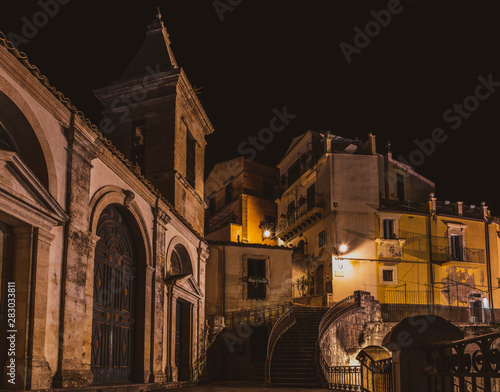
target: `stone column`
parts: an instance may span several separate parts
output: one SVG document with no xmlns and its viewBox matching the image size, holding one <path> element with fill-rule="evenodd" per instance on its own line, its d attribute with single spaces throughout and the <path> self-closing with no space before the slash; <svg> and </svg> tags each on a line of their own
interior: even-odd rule
<svg viewBox="0 0 500 392">
<path fill-rule="evenodd" d="M 152 299 L 153 291 L 155 286 L 153 278 L 155 269 L 152 266 L 148 265 L 145 271 L 145 299 L 144 308 L 145 306 L 144 315 L 144 346 L 143 369 L 143 374 L 139 375 L 142 379 L 139 381 L 146 383 L 150 382 L 151 374 L 151 354 L 152 346 L 151 348 L 152 338 L 152 314 L 154 310 L 152 306 Z"/>
<path fill-rule="evenodd" d="M 88 208 L 90 197 L 91 160 L 96 156 L 92 142 L 78 131 L 73 128 L 67 131 L 70 142 L 68 171 L 69 213 L 71 217 L 65 235 L 67 240 L 63 263 L 62 288 L 62 322 L 60 333 L 61 338 L 59 352 L 59 367 L 54 379 L 54 387 L 72 388 L 83 387 L 93 384 L 93 374 L 90 367 L 89 341 L 84 341 L 88 335 L 89 319 L 92 320 L 92 306 L 88 307 L 88 295 L 92 292 L 93 280 L 89 272 L 89 260 L 93 259 L 94 245 L 89 230 L 90 212 Z"/>
<path fill-rule="evenodd" d="M 91 354 L 92 350 L 91 346 L 92 342 L 92 330 L 93 316 L 92 312 L 93 308 L 93 296 L 94 291 L 93 289 L 95 253 L 96 246 L 100 239 L 100 237 L 92 233 L 89 233 L 88 238 L 88 254 L 86 274 L 86 308 L 90 310 L 90 317 L 86 318 L 83 330 L 83 348 L 84 366 L 90 369 L 91 363 Z"/>
<path fill-rule="evenodd" d="M 175 350 L 176 316 L 176 309 L 177 295 L 174 295 L 173 290 L 173 284 L 166 284 L 167 293 L 168 315 L 165 321 L 166 328 L 165 329 L 167 337 L 166 363 L 166 367 L 165 371 L 166 375 L 168 381 L 177 381 L 178 370 L 175 363 Z"/>
<path fill-rule="evenodd" d="M 34 291 L 32 307 L 33 311 L 33 319 L 31 324 L 32 348 L 31 357 L 29 363 L 29 368 L 31 372 L 30 389 L 34 390 L 51 389 L 52 373 L 48 363 L 45 357 L 46 341 L 47 306 L 49 275 L 49 265 L 50 247 L 51 243 L 55 237 L 48 231 L 40 228 L 34 230 L 34 247 L 36 258 L 33 262 L 35 263 L 35 272 L 32 283 L 32 290 Z"/>
<path fill-rule="evenodd" d="M 165 382 L 167 378 L 163 366 L 164 338 L 165 314 L 165 284 L 164 280 L 165 276 L 166 260 L 166 240 L 165 242 L 167 227 L 171 218 L 166 213 L 156 206 L 154 213 L 155 215 L 155 222 L 153 243 L 154 253 L 154 268 L 153 279 L 154 305 L 152 317 L 152 323 L 153 327 L 152 336 L 152 362 L 151 367 L 152 373 L 150 382 Z"/>
</svg>

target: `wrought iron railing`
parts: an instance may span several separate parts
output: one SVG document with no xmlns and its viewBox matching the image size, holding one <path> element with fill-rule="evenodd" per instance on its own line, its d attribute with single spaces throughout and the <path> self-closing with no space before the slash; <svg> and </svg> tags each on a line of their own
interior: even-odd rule
<svg viewBox="0 0 500 392">
<path fill-rule="evenodd" d="M 485 264 L 485 249 L 477 249 L 464 247 L 464 248 L 453 249 L 452 247 L 446 246 L 434 245 L 433 243 L 432 250 L 432 260 L 435 262 L 462 261 L 467 262 Z"/>
<path fill-rule="evenodd" d="M 344 314 L 351 310 L 361 306 L 361 298 L 362 292 L 359 291 L 337 303 L 328 310 L 323 317 L 320 323 L 318 333 L 318 338 L 316 343 L 315 352 L 317 370 L 320 377 L 326 384 L 329 388 L 338 391 L 356 392 L 361 391 L 360 387 L 361 383 L 361 371 L 359 367 L 353 366 L 331 366 L 324 357 L 320 346 L 323 336 L 333 322 Z"/>
<path fill-rule="evenodd" d="M 329 366 L 326 361 L 320 349 L 319 352 L 319 364 L 324 378 L 329 389 L 341 392 L 361 392 L 361 366 Z"/>
<path fill-rule="evenodd" d="M 405 318 L 425 314 L 439 316 L 451 322 L 464 323 L 490 323 L 493 319 L 493 309 L 485 308 L 474 308 L 463 306 L 434 305 L 422 304 L 391 304 L 383 303 L 381 306 L 381 312 L 384 322 L 399 322 Z"/>
<path fill-rule="evenodd" d="M 293 304 L 290 302 L 284 302 L 286 303 L 275 304 L 259 307 L 229 312 L 224 314 L 225 328 L 231 328 L 236 327 L 241 324 L 247 324 L 252 325 L 269 322 L 279 319 L 287 310 L 291 308 Z"/>
<path fill-rule="evenodd" d="M 270 375 L 272 356 L 275 347 L 280 337 L 296 323 L 296 320 L 294 314 L 294 306 L 292 306 L 277 320 L 272 329 L 268 339 L 267 356 L 265 366 L 265 376 L 266 384 L 269 385 L 270 383 Z"/>
<path fill-rule="evenodd" d="M 322 195 L 320 194 L 315 194 L 313 198 L 305 199 L 304 202 L 299 205 L 293 209 L 287 212 L 286 217 L 280 219 L 276 226 L 276 235 L 278 235 L 295 222 L 305 215 L 314 208 L 323 206 Z"/>
<path fill-rule="evenodd" d="M 358 291 L 354 294 L 338 302 L 327 311 L 323 317 L 320 323 L 319 328 L 319 339 L 321 339 L 325 332 L 334 321 L 343 314 L 350 310 L 360 306 L 361 300 L 361 292 Z"/>
<path fill-rule="evenodd" d="M 500 332 L 495 333 L 449 343 L 437 344 L 430 347 L 427 353 L 427 362 L 429 392 L 491 392 L 499 390 L 500 372 Z"/>
</svg>

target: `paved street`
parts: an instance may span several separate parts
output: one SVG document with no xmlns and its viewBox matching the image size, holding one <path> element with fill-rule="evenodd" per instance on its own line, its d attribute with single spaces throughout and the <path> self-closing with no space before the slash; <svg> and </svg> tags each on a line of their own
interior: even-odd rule
<svg viewBox="0 0 500 392">
<path fill-rule="evenodd" d="M 272 392 L 314 392 L 325 392 L 325 389 L 312 389 L 290 388 L 267 388 L 258 383 L 236 381 L 234 382 L 225 382 L 204 384 L 194 387 L 179 389 L 179 392 L 241 392 L 254 391 L 265 392 L 267 391 Z"/>
</svg>

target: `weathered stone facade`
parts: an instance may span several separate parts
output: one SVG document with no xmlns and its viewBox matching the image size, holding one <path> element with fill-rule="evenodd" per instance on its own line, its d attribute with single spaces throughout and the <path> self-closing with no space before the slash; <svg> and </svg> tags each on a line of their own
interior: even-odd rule
<svg viewBox="0 0 500 392">
<path fill-rule="evenodd" d="M 205 349 L 205 264 L 208 257 L 208 246 L 203 239 L 203 161 L 205 138 L 213 129 L 184 73 L 174 62 L 151 77 L 137 111 L 121 122 L 115 114 L 126 108 L 116 106 L 107 123 L 110 137 L 123 149 L 125 156 L 59 92 L 0 33 L 0 235 L 2 258 L 0 273 L 1 342 L 6 341 L 7 289 L 9 282 L 16 282 L 16 302 L 15 379 L 3 371 L 0 380 L 2 388 L 39 390 L 87 387 L 99 382 L 135 383 L 142 389 L 165 387 L 171 382 L 196 380 Z M 138 167 L 126 142 L 132 140 L 132 122 L 142 116 L 148 133 L 145 171 Z M 159 17 L 149 26 L 148 37 L 171 56 L 167 33 Z M 111 100 L 114 93 L 137 92 L 137 80 L 131 73 L 122 85 L 106 90 Z M 195 153 L 194 178 L 187 179 L 188 147 Z M 3 343 L 0 358 L 2 368 L 8 364 Z M 187 147 L 187 127 L 194 142 Z M 141 60 L 141 51 L 134 64 Z"/>
</svg>

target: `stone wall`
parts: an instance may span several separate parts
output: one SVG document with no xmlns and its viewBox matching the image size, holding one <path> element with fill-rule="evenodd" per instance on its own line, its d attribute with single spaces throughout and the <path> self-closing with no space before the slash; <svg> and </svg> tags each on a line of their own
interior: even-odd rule
<svg viewBox="0 0 500 392">
<path fill-rule="evenodd" d="M 335 320 L 325 333 L 320 342 L 321 349 L 326 360 L 331 366 L 342 366 L 358 363 L 354 360 L 356 356 L 362 348 L 372 345 L 381 345 L 382 341 L 385 336 L 392 328 L 393 324 L 387 323 L 383 323 L 380 311 L 380 304 L 368 293 L 361 293 L 361 306 L 350 311 Z"/>
</svg>

